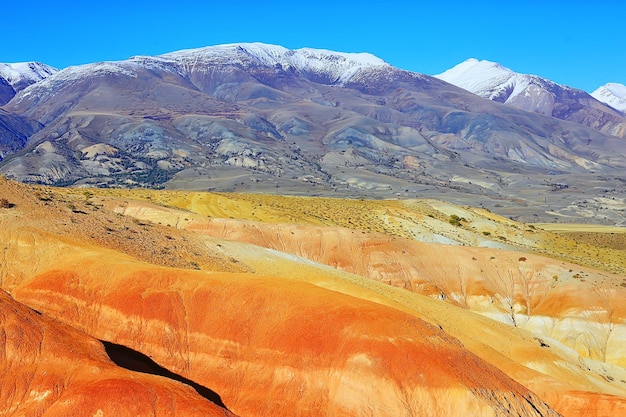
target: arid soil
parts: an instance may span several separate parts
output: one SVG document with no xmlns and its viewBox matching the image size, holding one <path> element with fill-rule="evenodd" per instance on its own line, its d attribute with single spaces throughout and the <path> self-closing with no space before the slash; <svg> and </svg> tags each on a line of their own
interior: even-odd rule
<svg viewBox="0 0 626 417">
<path fill-rule="evenodd" d="M 129 371 L 115 365 L 108 357 L 102 344 L 85 334 L 33 310 L 15 301 L 6 293 L 0 290 L 0 321 L 1 349 L 0 372 L 2 376 L 0 395 L 0 411 L 2 415 L 19 416 L 31 416 L 42 415 L 54 417 L 77 416 L 138 416 L 172 416 L 176 415 L 226 417 L 234 415 L 203 398 L 189 386 L 162 377 Z"/>
<path fill-rule="evenodd" d="M 623 360 L 623 275 L 613 273 L 625 267 L 619 257 L 601 270 L 568 239 L 536 227 L 501 218 L 485 210 L 457 206 L 433 200 L 375 201 L 292 198 L 254 195 L 110 190 L 73 190 L 31 187 L 0 179 L 0 198 L 5 196 L 13 206 L 0 210 L 0 284 L 16 301 L 38 311 L 44 320 L 56 320 L 94 338 L 131 349 L 188 382 L 210 389 L 230 412 L 243 416 L 290 415 L 446 416 L 453 415 L 516 415 L 613 416 L 626 411 L 626 373 Z M 587 243 L 585 247 L 607 256 L 617 250 Z M 4 414 L 20 415 L 10 403 Z M 47 372 L 42 363 L 30 374 Z M 187 402 L 199 393 L 191 390 Z M 574 263 L 581 258 L 587 266 Z"/>
</svg>

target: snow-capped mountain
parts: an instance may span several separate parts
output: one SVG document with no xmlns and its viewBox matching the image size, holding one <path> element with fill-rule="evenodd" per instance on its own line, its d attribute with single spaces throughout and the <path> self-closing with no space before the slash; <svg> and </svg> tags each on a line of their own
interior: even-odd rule
<svg viewBox="0 0 626 417">
<path fill-rule="evenodd" d="M 626 119 L 623 114 L 604 104 L 584 91 L 565 86 L 535 75 L 521 74 L 494 62 L 471 58 L 440 74 L 435 77 L 465 89 L 484 98 L 504 103 L 521 109 L 575 122 L 601 131 L 608 134 L 622 137 L 626 136 Z"/>
<path fill-rule="evenodd" d="M 598 100 L 609 105 L 614 108 L 626 114 L 626 86 L 622 84 L 616 83 L 608 83 L 600 87 L 590 94 Z"/>
<path fill-rule="evenodd" d="M 378 67 L 390 67 L 389 64 L 369 53 L 347 53 L 337 52 L 321 49 L 304 48 L 295 50 L 290 50 L 282 46 L 259 43 L 237 43 L 175 52 L 159 56 L 158 58 L 175 61 L 186 66 L 226 60 L 231 64 L 247 65 L 251 64 L 259 64 L 271 67 L 281 68 L 287 71 L 295 71 L 306 77 L 309 76 L 320 77 L 331 83 L 344 83 L 348 81 L 357 73 L 363 69 Z M 141 59 L 146 57 L 137 57 L 134 59 Z"/>
<path fill-rule="evenodd" d="M 549 80 L 533 75 L 517 73 L 495 62 L 471 58 L 440 74 L 434 76 L 483 97 L 495 101 L 510 104 L 522 109 L 547 115 L 551 115 L 556 98 L 556 91 L 566 91 L 573 93 L 584 92 L 560 85 Z"/>
<path fill-rule="evenodd" d="M 131 185 L 206 189 L 310 192 L 318 194 L 386 197 L 400 193 L 415 195 L 440 190 L 463 194 L 491 195 L 499 203 L 502 195 L 527 195 L 528 184 L 542 190 L 546 175 L 561 175 L 580 184 L 596 173 L 619 177 L 626 167 L 625 140 L 588 127 L 485 99 L 437 78 L 396 68 L 371 55 L 308 49 L 290 50 L 279 46 L 260 44 L 231 44 L 174 52 L 157 56 L 137 56 L 121 61 L 96 63 L 66 68 L 28 86 L 2 107 L 14 138 L 6 143 L 0 174 L 25 181 L 67 185 L 94 184 L 116 186 Z M 545 95 L 555 95 L 553 112 L 568 112 L 578 116 L 619 126 L 606 112 L 619 113 L 587 95 L 587 99 L 608 111 L 561 100 L 566 94 L 555 85 Z M 28 133 L 19 121 L 27 122 L 33 131 Z M 513 172 L 524 177 L 509 180 Z M 500 73 L 508 76 L 506 69 L 497 68 Z"/>
<path fill-rule="evenodd" d="M 524 89 L 530 85 L 532 80 L 531 76 L 518 74 L 507 68 L 497 63 L 489 61 L 471 58 L 442 73 L 434 76 L 435 77 L 465 89 L 473 93 L 485 98 L 503 103 L 510 99 L 520 95 Z"/>
<path fill-rule="evenodd" d="M 147 70 L 160 71 L 188 79 L 201 91 L 207 92 L 214 87 L 211 83 L 207 84 L 206 80 L 211 78 L 211 73 L 217 68 L 230 68 L 232 73 L 240 70 L 255 72 L 257 76 L 268 69 L 288 73 L 318 83 L 332 85 L 341 85 L 355 80 L 369 70 L 392 70 L 391 66 L 382 60 L 369 53 L 347 53 L 318 49 L 306 48 L 290 50 L 281 46 L 261 43 L 235 43 L 178 51 L 156 56 L 134 56 L 126 60 L 95 63 L 68 67 L 41 80 L 36 87 L 24 92 L 18 100 L 34 95 L 41 99 L 55 94 L 58 89 L 68 84 L 77 83 L 87 78 L 115 76 L 137 78 Z"/>
<path fill-rule="evenodd" d="M 369 53 L 345 53 L 319 49 L 304 48 L 295 50 L 290 50 L 281 46 L 261 43 L 236 43 L 178 51 L 156 56 L 134 56 L 127 60 L 111 62 L 102 62 L 65 68 L 41 84 L 42 89 L 61 83 L 75 81 L 87 77 L 113 75 L 136 77 L 138 73 L 145 69 L 164 70 L 180 76 L 187 76 L 192 72 L 206 72 L 217 66 L 227 66 L 247 69 L 253 67 L 269 67 L 297 74 L 305 78 L 313 78 L 318 82 L 330 84 L 340 84 L 350 81 L 360 70 L 375 68 L 392 68 L 389 64 Z"/>
<path fill-rule="evenodd" d="M 23 62 L 19 63 L 0 63 L 0 105 L 6 104 L 16 93 L 35 83 L 40 81 L 58 72 L 56 68 L 37 62 Z"/>
<path fill-rule="evenodd" d="M 20 91 L 27 86 L 44 79 L 58 72 L 58 69 L 38 62 L 22 62 L 20 63 L 0 63 L 0 77 L 4 78 L 16 91 Z"/>
</svg>

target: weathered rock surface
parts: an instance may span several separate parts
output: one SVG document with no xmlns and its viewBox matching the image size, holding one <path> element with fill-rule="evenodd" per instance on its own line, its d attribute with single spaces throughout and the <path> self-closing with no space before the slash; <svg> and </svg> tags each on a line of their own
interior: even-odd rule
<svg viewBox="0 0 626 417">
<path fill-rule="evenodd" d="M 426 416 L 469 415 L 557 415 L 541 399 L 493 365 L 466 350 L 457 339 L 405 309 L 394 308 L 394 301 L 361 287 L 338 280 L 336 271 L 253 246 L 209 239 L 203 253 L 222 252 L 251 272 L 224 272 L 225 264 L 213 263 L 213 271 L 193 271 L 145 263 L 116 250 L 96 246 L 92 237 L 86 238 L 70 227 L 67 234 L 54 233 L 64 223 L 84 224 L 105 214 L 86 214 L 77 205 L 62 217 L 48 216 L 47 221 L 30 226 L 24 221 L 47 211 L 34 196 L 21 195 L 14 198 L 15 207 L 0 212 L 0 232 L 3 241 L 2 284 L 19 301 L 96 338 L 125 346 L 147 355 L 169 371 L 216 392 L 231 412 L 247 416 L 371 416 L 421 415 Z M 171 229 L 171 238 L 177 242 L 190 234 Z M 60 194 L 45 194 L 53 210 Z M 90 233 L 107 233 L 92 227 Z M 22 192 L 29 187 L 14 184 Z"/>
<path fill-rule="evenodd" d="M 326 222 L 312 208 L 309 226 L 214 220 L 215 231 L 239 239 L 248 231 L 257 244 L 228 241 L 166 226 L 208 228 L 195 214 L 144 203 L 126 197 L 110 202 L 82 191 L 53 190 L 0 181 L 0 197 L 8 195 L 13 207 L 0 210 L 0 284 L 21 302 L 94 337 L 128 347 L 149 357 L 169 372 L 214 391 L 229 410 L 241 416 L 291 415 L 414 415 L 437 416 L 460 415 L 551 415 L 604 417 L 619 414 L 626 404 L 626 370 L 616 365 L 586 358 L 556 340 L 470 312 L 459 302 L 449 303 L 366 278 L 369 270 L 385 276 L 408 263 L 406 250 L 421 269 L 420 260 L 438 256 L 431 264 L 443 267 L 446 258 L 478 262 L 488 270 L 491 252 L 507 267 L 509 259 L 539 268 L 539 257 L 511 252 L 426 244 L 356 229 L 311 225 Z M 197 196 L 197 208 L 228 217 L 232 206 L 245 213 L 255 212 L 277 223 L 289 218 L 269 204 L 227 206 L 225 196 L 210 196 L 211 207 L 203 206 L 202 194 Z M 288 252 L 298 238 L 308 254 L 317 254 L 316 263 Z M 365 268 L 363 277 L 318 264 L 333 258 L 339 267 Z M 457 287 L 443 280 L 432 294 L 444 292 L 451 301 Z M 111 209 L 147 216 L 160 225 L 115 214 Z M 347 218 L 356 221 L 359 215 L 380 216 L 376 209 L 363 213 L 352 213 Z M 158 193 L 136 192 L 147 200 L 156 200 Z M 258 247 L 283 241 L 284 246 L 273 250 Z M 485 289 L 475 288 L 473 295 L 481 295 Z M 181 196 L 166 194 L 173 201 Z M 341 247 L 331 245 L 331 236 Z M 350 202 L 349 208 L 364 203 Z M 429 278 L 423 272 L 417 280 Z M 443 268 L 441 277 L 450 273 Z"/>
<path fill-rule="evenodd" d="M 22 305 L 0 289 L 0 395 L 0 414 L 4 416 L 44 416 L 48 417 L 85 416 L 163 416 L 203 416 L 226 417 L 234 415 L 203 398 L 190 387 L 161 377 L 134 372 L 118 367 L 109 359 L 101 343 L 83 333 L 40 314 Z"/>
<path fill-rule="evenodd" d="M 17 298 L 84 331 L 146 353 L 167 368 L 218 392 L 226 406 L 236 414 L 250 416 L 307 416 L 312 415 L 393 416 L 408 414 L 428 416 L 467 415 L 557 415 L 537 397 L 493 366 L 470 353 L 457 341 L 438 328 L 404 312 L 301 282 L 273 277 L 174 270 L 111 260 L 104 271 L 95 267 L 101 260 L 91 259 L 80 261 L 75 257 L 73 269 L 64 264 L 12 290 Z"/>
<path fill-rule="evenodd" d="M 552 241 L 555 237 L 533 227 L 521 233 L 521 225 L 480 210 L 470 210 L 441 202 L 427 201 L 419 203 L 429 216 L 400 210 L 402 203 L 344 202 L 345 207 L 331 200 L 299 199 L 262 199 L 254 197 L 181 193 L 168 198 L 168 203 L 186 207 L 204 216 L 135 201 L 120 207 L 112 200 L 110 208 L 129 215 L 235 241 L 246 242 L 295 255 L 445 301 L 467 310 L 448 309 L 444 311 L 421 298 L 418 307 L 410 303 L 406 305 L 414 313 L 460 339 L 466 348 L 504 371 L 539 394 L 564 415 L 576 415 L 580 410 L 597 415 L 609 415 L 624 405 L 626 375 L 620 361 L 623 356 L 621 311 L 616 302 L 624 296 L 621 286 L 624 277 L 529 253 L 460 246 L 470 244 L 477 245 L 503 247 L 547 250 L 551 244 L 553 254 L 572 245 L 571 259 L 592 248 L 568 240 Z M 496 331 L 489 319 L 478 324 L 467 308 L 508 324 Z M 397 303 L 406 298 L 402 291 L 390 292 L 362 281 L 358 284 L 383 293 Z M 264 271 L 293 277 L 293 268 L 281 273 L 280 261 L 272 263 Z M 364 231 L 361 227 L 414 237 L 409 239 Z M 450 213 L 462 216 L 463 227 L 450 225 L 448 221 Z M 413 240 L 447 241 L 449 245 L 435 245 Z M 356 228 L 320 226 L 315 224 L 347 224 Z M 321 284 L 317 277 L 317 284 L 338 290 L 336 284 Z M 343 222 L 343 213 L 336 211 L 345 209 L 349 217 Z M 254 256 L 250 250 L 245 262 L 249 262 Z M 594 258 L 603 259 L 596 247 Z M 610 252 L 613 261 L 617 262 L 616 253 Z M 519 333 L 523 327 L 532 333 Z M 570 300 L 563 304 L 565 293 Z M 261 271 L 258 261 L 254 269 Z M 495 352 L 507 352 L 505 357 Z M 249 220 L 235 220 L 233 216 Z"/>
<path fill-rule="evenodd" d="M 626 291 L 621 284 L 626 282 L 626 278 L 535 255 L 493 249 L 431 244 L 381 235 L 358 233 L 351 229 L 296 225 L 273 225 L 224 219 L 213 219 L 189 224 L 187 228 L 217 237 L 254 244 L 288 253 L 415 292 L 441 299 L 512 325 L 524 328 L 559 341 L 575 350 L 584 357 L 626 366 L 626 325 L 626 308 L 620 300 L 626 299 Z"/>
</svg>

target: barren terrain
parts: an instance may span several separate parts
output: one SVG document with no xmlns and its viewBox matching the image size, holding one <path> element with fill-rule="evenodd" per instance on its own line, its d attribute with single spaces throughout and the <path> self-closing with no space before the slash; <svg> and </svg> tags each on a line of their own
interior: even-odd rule
<svg viewBox="0 0 626 417">
<path fill-rule="evenodd" d="M 371 415 L 380 416 L 515 415 L 614 416 L 626 412 L 625 326 L 626 266 L 624 251 L 608 239 L 574 239 L 543 225 L 522 224 L 485 210 L 433 200 L 355 200 L 268 195 L 132 190 L 66 189 L 29 186 L 0 179 L 0 198 L 6 198 L 11 206 L 0 210 L 0 285 L 16 300 L 2 299 L 3 308 L 19 301 L 22 317 L 36 317 L 72 328 L 67 339 L 81 331 L 106 363 L 98 339 L 145 355 L 169 372 L 214 392 L 218 397 L 202 398 L 195 390 L 176 391 L 188 401 L 206 401 L 202 407 L 224 407 L 239 416 L 292 415 Z M 15 351 L 1 363 L 35 380 L 50 372 L 46 362 Z M 16 386 L 17 392 L 0 404 L 5 415 L 20 415 L 21 397 L 35 391 L 32 383 Z M 154 398 L 166 398 L 177 384 L 163 372 L 149 378 L 161 387 Z M 65 403 L 56 396 L 37 404 L 37 410 L 47 410 Z M 138 379 L 140 374 L 108 362 L 110 368 Z M 73 378 L 75 389 L 97 383 Z M 119 401 L 117 415 L 134 415 Z M 38 364 L 31 368 L 20 365 L 25 360 Z M 77 354 L 57 361 L 81 360 Z M 7 353 L 11 335 L 1 345 Z M 130 383 L 119 378 L 120 388 Z"/>
</svg>

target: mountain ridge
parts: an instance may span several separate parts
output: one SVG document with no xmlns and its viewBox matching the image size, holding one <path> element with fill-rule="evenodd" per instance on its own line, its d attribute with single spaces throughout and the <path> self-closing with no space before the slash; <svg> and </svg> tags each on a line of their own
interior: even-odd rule
<svg viewBox="0 0 626 417">
<path fill-rule="evenodd" d="M 17 93 L 30 85 L 38 82 L 50 76 L 59 71 L 58 69 L 39 62 L 21 62 L 17 63 L 0 63 L 0 106 L 4 105 L 14 97 Z"/>
<path fill-rule="evenodd" d="M 488 208 L 528 199 L 527 207 L 539 206 L 537 190 L 552 190 L 552 184 L 574 181 L 582 185 L 578 191 L 568 188 L 568 198 L 556 207 L 545 207 L 544 219 L 586 199 L 588 190 L 602 183 L 622 200 L 625 192 L 621 180 L 626 152 L 623 140 L 592 128 L 489 101 L 436 78 L 395 68 L 368 54 L 347 54 L 306 48 L 294 51 L 275 45 L 231 44 L 175 52 L 154 57 L 134 57 L 124 61 L 95 63 L 65 69 L 19 92 L 3 109 L 38 126 L 17 148 L 11 147 L 0 164 L 0 173 L 22 181 L 64 185 L 137 186 L 277 192 L 358 197 L 366 195 L 381 198 L 447 194 L 458 201 L 482 195 Z M 605 221 L 617 221 L 612 213 Z M 602 209 L 594 202 L 593 212 Z"/>
<path fill-rule="evenodd" d="M 529 111 L 551 116 L 565 120 L 570 120 L 614 136 L 626 137 L 626 118 L 623 113 L 607 106 L 592 95 L 581 90 L 559 84 L 535 75 L 517 73 L 497 63 L 485 60 L 481 61 L 471 58 L 442 73 L 435 76 L 485 98 L 504 103 Z"/>
</svg>

